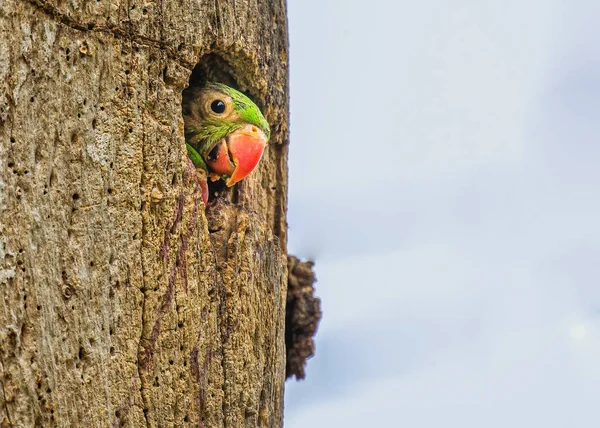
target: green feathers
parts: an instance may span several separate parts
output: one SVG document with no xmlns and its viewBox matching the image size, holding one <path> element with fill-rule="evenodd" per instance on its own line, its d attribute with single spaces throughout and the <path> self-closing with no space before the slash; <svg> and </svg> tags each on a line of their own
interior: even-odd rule
<svg viewBox="0 0 600 428">
<path fill-rule="evenodd" d="M 207 170 L 207 166 L 202 157 L 190 144 L 186 142 L 186 145 L 188 156 L 196 168 L 200 168 L 206 170 Z"/>
<path fill-rule="evenodd" d="M 266 136 L 270 138 L 270 130 L 269 125 L 260 110 L 253 101 L 239 91 L 221 83 L 208 82 L 202 87 L 183 92 L 183 114 L 185 125 L 185 133 L 186 141 L 195 152 L 195 156 L 188 148 L 191 158 L 196 165 L 201 165 L 196 155 L 205 161 L 211 150 L 221 141 L 235 131 L 249 124 L 254 125 L 264 132 Z M 223 112 L 214 110 L 215 102 L 221 102 L 225 108 Z"/>
<path fill-rule="evenodd" d="M 235 109 L 238 113 L 240 118 L 243 122 L 255 125 L 261 129 L 266 134 L 267 138 L 270 138 L 270 128 L 268 123 L 259 109 L 254 102 L 249 99 L 246 95 L 232 88 L 220 83 L 214 83 L 210 82 L 205 85 L 206 88 L 222 92 L 230 97 L 233 103 Z"/>
</svg>

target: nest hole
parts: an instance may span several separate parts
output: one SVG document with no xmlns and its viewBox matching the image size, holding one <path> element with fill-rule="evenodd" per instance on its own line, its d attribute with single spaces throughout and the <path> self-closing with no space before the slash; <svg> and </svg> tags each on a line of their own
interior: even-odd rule
<svg viewBox="0 0 600 428">
<path fill-rule="evenodd" d="M 246 59 L 236 57 L 240 55 L 237 52 L 231 55 L 212 52 L 202 56 L 193 70 L 189 80 L 189 85 L 182 93 L 182 110 L 184 121 L 190 112 L 190 103 L 194 98 L 194 94 L 197 89 L 202 87 L 208 82 L 216 82 L 225 84 L 242 92 L 248 96 L 262 109 L 261 102 L 249 91 L 245 91 L 242 83 L 247 83 L 251 81 L 255 81 L 260 70 L 255 70 L 256 77 L 250 74 L 255 67 Z M 236 188 L 239 186 L 233 186 L 231 189 L 226 186 L 223 180 L 212 181 L 208 179 L 209 197 L 209 202 L 218 198 L 222 198 L 231 202 L 236 203 L 238 198 Z"/>
</svg>

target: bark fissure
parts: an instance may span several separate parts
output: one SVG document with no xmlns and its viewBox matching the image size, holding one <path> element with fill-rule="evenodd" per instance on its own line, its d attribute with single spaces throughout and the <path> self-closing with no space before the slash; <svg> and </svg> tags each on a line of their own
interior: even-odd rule
<svg viewBox="0 0 600 428">
<path fill-rule="evenodd" d="M 3 360 L 1 354 L 0 356 L 0 367 L 2 368 L 0 384 L 2 389 L 4 413 L 5 413 L 7 422 L 8 422 L 8 426 L 11 426 L 12 424 L 11 420 L 10 415 L 5 387 L 4 380 L 6 376 L 5 371 Z"/>
<path fill-rule="evenodd" d="M 142 404 L 142 411 L 146 427 L 150 428 L 150 424 L 148 418 L 147 409 L 149 404 L 146 392 L 147 385 L 144 377 L 142 373 L 142 342 L 144 334 L 144 327 L 148 316 L 147 311 L 148 294 L 148 289 L 146 285 L 145 275 L 148 270 L 145 264 L 145 260 L 144 255 L 140 248 L 139 256 L 141 261 L 142 269 L 141 287 L 142 297 L 142 305 L 140 327 L 140 334 L 137 349 L 137 372 L 140 383 L 140 397 Z M 140 200 L 144 201 L 144 187 L 145 179 L 144 172 L 145 168 L 142 168 L 140 175 L 139 188 L 139 196 Z M 143 244 L 148 238 L 142 209 L 140 215 L 142 232 L 141 241 Z M 147 137 L 146 132 L 142 132 L 142 139 L 141 149 L 142 157 L 142 165 L 145 165 L 144 153 L 144 149 L 147 145 Z M 131 55 L 129 63 L 130 70 L 132 69 L 133 59 Z M 148 102 L 148 97 L 146 94 L 145 101 Z M 128 76 L 126 81 L 129 81 Z"/>
<path fill-rule="evenodd" d="M 105 33 L 110 34 L 116 38 L 121 39 L 129 40 L 143 46 L 164 49 L 159 40 L 155 40 L 147 37 L 131 33 L 130 28 L 130 20 L 128 19 L 127 24 L 130 29 L 127 30 L 115 25 L 109 26 L 92 21 L 86 22 L 79 22 L 67 15 L 61 12 L 52 4 L 43 0 L 19 0 L 30 4 L 56 21 L 76 31 Z"/>
</svg>

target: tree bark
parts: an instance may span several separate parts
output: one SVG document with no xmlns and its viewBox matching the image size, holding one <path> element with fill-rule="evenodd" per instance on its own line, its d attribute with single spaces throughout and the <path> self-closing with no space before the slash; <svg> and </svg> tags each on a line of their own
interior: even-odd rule
<svg viewBox="0 0 600 428">
<path fill-rule="evenodd" d="M 0 0 L 0 426 L 128 426 L 281 427 L 285 370 L 284 330 L 287 275 L 286 252 L 287 156 L 288 132 L 287 32 L 285 0 L 209 0 L 113 1 L 105 0 Z M 271 143 L 257 170 L 232 191 L 220 191 L 205 211 L 193 171 L 187 168 L 180 94 L 199 75 L 223 80 L 247 92 L 262 109 L 273 130 Z"/>
</svg>

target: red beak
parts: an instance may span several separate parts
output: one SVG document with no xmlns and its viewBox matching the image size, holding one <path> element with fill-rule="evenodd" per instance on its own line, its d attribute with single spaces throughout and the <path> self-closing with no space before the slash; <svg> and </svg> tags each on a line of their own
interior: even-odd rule
<svg viewBox="0 0 600 428">
<path fill-rule="evenodd" d="M 221 175 L 228 175 L 229 177 L 225 184 L 229 187 L 245 178 L 254 170 L 261 158 L 268 140 L 264 132 L 254 125 L 246 125 L 245 127 L 237 130 L 230 134 L 226 139 L 225 143 L 220 143 L 217 149 L 216 158 L 207 160 L 207 164 L 212 172 Z"/>
</svg>

